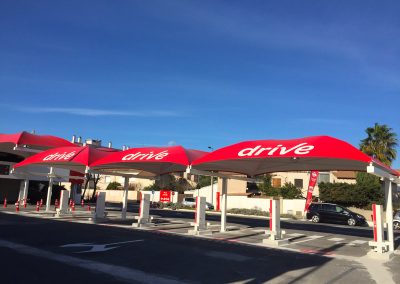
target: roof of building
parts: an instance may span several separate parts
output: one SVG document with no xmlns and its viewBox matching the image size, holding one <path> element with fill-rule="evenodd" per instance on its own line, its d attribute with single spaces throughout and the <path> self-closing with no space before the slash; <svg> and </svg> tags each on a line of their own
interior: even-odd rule
<svg viewBox="0 0 400 284">
<path fill-rule="evenodd" d="M 355 179 L 356 177 L 356 172 L 354 171 L 334 171 L 336 172 L 332 172 L 332 173 L 336 178 L 341 179 Z"/>
</svg>

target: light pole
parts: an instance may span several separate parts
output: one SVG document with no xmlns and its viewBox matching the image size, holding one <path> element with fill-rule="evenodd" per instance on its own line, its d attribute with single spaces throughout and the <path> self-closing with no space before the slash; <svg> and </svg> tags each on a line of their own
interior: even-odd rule
<svg viewBox="0 0 400 284">
<path fill-rule="evenodd" d="M 211 176 L 211 204 L 213 204 L 214 206 L 213 199 L 214 201 L 213 197 L 214 195 L 213 188 L 213 183 L 214 185 L 213 180 L 213 176 Z M 212 148 L 214 147 L 208 146 L 208 150 L 209 148 L 212 152 L 214 149 Z"/>
</svg>

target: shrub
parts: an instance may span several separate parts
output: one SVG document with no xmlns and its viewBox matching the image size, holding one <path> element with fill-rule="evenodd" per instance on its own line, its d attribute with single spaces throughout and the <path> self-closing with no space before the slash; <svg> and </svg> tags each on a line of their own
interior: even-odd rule
<svg viewBox="0 0 400 284">
<path fill-rule="evenodd" d="M 327 202 L 336 203 L 345 206 L 352 206 L 360 208 L 368 208 L 373 203 L 383 204 L 384 194 L 380 187 L 379 183 L 372 182 L 372 183 L 351 184 L 343 183 L 319 183 L 320 198 L 322 201 Z"/>
<path fill-rule="evenodd" d="M 107 190 L 115 190 L 119 189 L 120 186 L 121 188 L 121 184 L 118 182 L 113 182 L 109 183 L 106 189 Z"/>
<path fill-rule="evenodd" d="M 280 196 L 287 199 L 299 199 L 303 198 L 302 192 L 301 188 L 297 188 L 296 186 L 291 183 L 285 183 L 283 187 L 280 188 Z"/>
</svg>

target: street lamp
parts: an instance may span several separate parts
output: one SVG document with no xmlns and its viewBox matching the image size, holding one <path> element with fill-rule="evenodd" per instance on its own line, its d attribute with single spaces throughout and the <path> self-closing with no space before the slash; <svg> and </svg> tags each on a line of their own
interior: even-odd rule
<svg viewBox="0 0 400 284">
<path fill-rule="evenodd" d="M 214 194 L 213 189 L 213 183 L 214 185 L 213 180 L 213 176 L 211 176 L 211 204 L 213 204 L 214 206 L 213 199 Z M 213 147 L 209 146 L 208 145 L 208 150 L 209 148 L 212 152 L 214 150 Z"/>
</svg>

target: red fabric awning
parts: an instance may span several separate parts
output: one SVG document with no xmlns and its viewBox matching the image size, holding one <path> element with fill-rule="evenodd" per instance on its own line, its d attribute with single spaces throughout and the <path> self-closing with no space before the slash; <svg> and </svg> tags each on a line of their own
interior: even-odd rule
<svg viewBox="0 0 400 284">
<path fill-rule="evenodd" d="M 121 152 L 115 153 L 90 164 L 90 169 L 125 170 L 132 170 L 140 172 L 145 172 L 158 175 L 175 172 L 183 172 L 192 161 L 201 157 L 207 154 L 207 152 L 196 150 L 186 149 L 181 146 L 172 146 L 170 147 L 155 147 L 133 148 Z"/>
<path fill-rule="evenodd" d="M 73 171 L 84 173 L 87 166 L 92 163 L 110 154 L 118 151 L 119 150 L 108 148 L 95 148 L 90 146 L 86 146 L 82 147 L 75 146 L 73 147 L 63 147 L 47 150 L 27 158 L 23 161 L 13 166 L 15 169 L 29 165 L 38 165 L 59 168 L 69 169 Z"/>
<path fill-rule="evenodd" d="M 23 131 L 23 132 L 12 134 L 0 134 L 0 143 L 10 143 L 16 145 L 25 145 L 37 149 L 45 149 L 58 147 L 62 147 L 75 146 L 74 144 L 64 139 L 55 136 L 47 135 L 39 135 L 33 134 Z"/>
<path fill-rule="evenodd" d="M 196 160 L 192 164 L 192 168 L 200 170 L 238 173 L 253 176 L 272 172 L 287 171 L 301 171 L 318 170 L 322 171 L 339 170 L 346 170 L 365 171 L 371 161 L 383 168 L 388 169 L 350 144 L 341 140 L 327 136 L 314 136 L 289 140 L 259 140 L 242 142 L 218 149 Z"/>
</svg>

